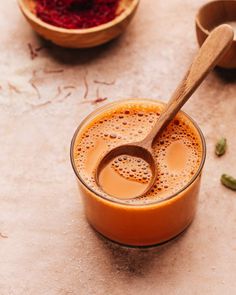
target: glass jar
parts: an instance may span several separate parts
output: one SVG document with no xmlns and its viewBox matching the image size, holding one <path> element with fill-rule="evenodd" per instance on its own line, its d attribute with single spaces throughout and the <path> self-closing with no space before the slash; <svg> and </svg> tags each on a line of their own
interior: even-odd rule
<svg viewBox="0 0 236 295">
<path fill-rule="evenodd" d="M 144 204 L 127 203 L 123 200 L 106 197 L 93 190 L 83 179 L 76 168 L 74 156 L 76 138 L 82 134 L 88 125 L 96 118 L 109 111 L 114 109 L 123 104 L 141 103 L 144 104 L 163 104 L 162 102 L 145 99 L 130 99 L 108 104 L 98 109 L 87 116 L 77 129 L 72 140 L 71 147 L 71 162 L 77 178 L 84 205 L 86 216 L 88 221 L 94 229 L 107 238 L 118 243 L 131 246 L 149 246 L 163 243 L 175 237 L 185 230 L 193 220 L 196 210 L 202 170 L 204 165 L 206 154 L 206 147 L 204 137 L 200 129 L 194 121 L 186 114 L 182 112 L 184 116 L 199 135 L 202 152 L 200 166 L 187 185 L 175 193 L 159 200 L 154 200 Z"/>
</svg>

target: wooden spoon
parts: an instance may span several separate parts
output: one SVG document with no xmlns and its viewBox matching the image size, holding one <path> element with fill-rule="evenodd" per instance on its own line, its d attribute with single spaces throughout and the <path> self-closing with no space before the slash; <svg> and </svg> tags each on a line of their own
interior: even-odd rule
<svg viewBox="0 0 236 295">
<path fill-rule="evenodd" d="M 155 182 L 157 177 L 157 166 L 153 154 L 152 145 L 156 138 L 171 121 L 201 83 L 210 71 L 211 71 L 222 56 L 230 46 L 234 37 L 233 29 L 228 25 L 221 25 L 212 31 L 202 46 L 184 78 L 175 91 L 165 109 L 162 113 L 151 131 L 143 141 L 130 143 L 119 146 L 109 151 L 100 161 L 97 167 L 95 177 L 98 185 L 100 185 L 99 178 L 101 172 L 104 168 L 109 163 L 115 158 L 121 155 L 129 155 L 129 156 L 141 158 L 149 164 L 152 172 L 152 176 L 147 188 L 141 195 L 127 197 L 127 199 L 131 199 L 139 197 L 147 193 L 151 189 Z"/>
</svg>

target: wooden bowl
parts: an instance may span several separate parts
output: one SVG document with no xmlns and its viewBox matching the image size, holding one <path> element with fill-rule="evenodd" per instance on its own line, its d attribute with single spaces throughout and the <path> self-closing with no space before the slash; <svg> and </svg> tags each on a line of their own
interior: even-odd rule
<svg viewBox="0 0 236 295">
<path fill-rule="evenodd" d="M 46 39 L 51 41 L 56 44 L 63 47 L 72 48 L 87 48 L 97 46 L 105 43 L 117 37 L 124 32 L 131 20 L 135 13 L 139 3 L 139 0 L 121 0 L 121 2 L 118 9 L 118 13 L 121 12 L 115 19 L 109 22 L 99 26 L 91 28 L 85 29 L 67 29 L 61 28 L 48 24 L 40 19 L 35 15 L 35 0 L 18 0 L 19 7 L 27 20 L 35 31 L 41 36 Z"/>
<path fill-rule="evenodd" d="M 230 0 L 221 1 L 217 0 L 218 1 L 213 1 L 206 4 L 200 8 L 196 17 L 196 29 L 197 37 L 200 47 L 208 36 L 210 31 L 215 27 L 223 23 L 227 23 L 230 24 L 230 22 L 235 22 L 234 30 L 236 27 L 236 1 Z M 218 66 L 231 69 L 236 68 L 236 40 L 234 40 L 229 50 L 223 57 L 218 64 Z"/>
</svg>

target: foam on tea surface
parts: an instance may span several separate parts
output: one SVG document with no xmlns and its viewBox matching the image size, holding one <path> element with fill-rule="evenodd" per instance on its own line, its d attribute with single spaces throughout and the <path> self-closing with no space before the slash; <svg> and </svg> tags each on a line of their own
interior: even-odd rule
<svg viewBox="0 0 236 295">
<path fill-rule="evenodd" d="M 123 155 L 114 159 L 111 163 L 111 167 L 121 176 L 126 179 L 142 183 L 149 183 L 150 180 L 152 176 L 152 172 L 147 162 L 146 163 L 143 159 L 127 155 Z"/>
<path fill-rule="evenodd" d="M 130 104 L 119 106 L 100 115 L 91 122 L 76 139 L 74 153 L 76 168 L 78 172 L 87 185 L 100 194 L 105 194 L 98 186 L 95 181 L 95 170 L 100 159 L 111 149 L 117 146 L 127 143 L 140 141 L 145 138 L 152 128 L 159 116 L 163 106 L 155 104 Z M 176 193 L 189 183 L 197 171 L 201 162 L 202 150 L 201 139 L 196 129 L 190 120 L 182 114 L 178 115 L 163 132 L 157 139 L 153 147 L 154 154 L 158 167 L 158 178 L 152 190 L 144 196 L 127 202 L 144 203 L 152 201 L 156 199 L 161 199 Z M 114 191 L 116 196 L 128 194 L 131 188 L 129 182 L 136 183 L 135 190 L 140 191 L 145 189 L 152 175 L 147 163 L 141 159 L 124 155 L 116 158 L 110 163 L 104 179 Z"/>
</svg>

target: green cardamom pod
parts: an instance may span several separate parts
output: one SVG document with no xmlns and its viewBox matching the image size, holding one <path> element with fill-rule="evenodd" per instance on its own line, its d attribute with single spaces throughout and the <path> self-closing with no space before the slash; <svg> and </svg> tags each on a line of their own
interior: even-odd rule
<svg viewBox="0 0 236 295">
<path fill-rule="evenodd" d="M 228 174 L 223 174 L 221 177 L 221 183 L 228 188 L 233 189 L 231 190 L 236 190 L 236 179 L 231 176 L 227 175 Z"/>
<path fill-rule="evenodd" d="M 217 143 L 215 147 L 215 152 L 217 156 L 223 156 L 221 155 L 225 154 L 226 150 L 227 142 L 226 138 L 221 138 Z"/>
</svg>

